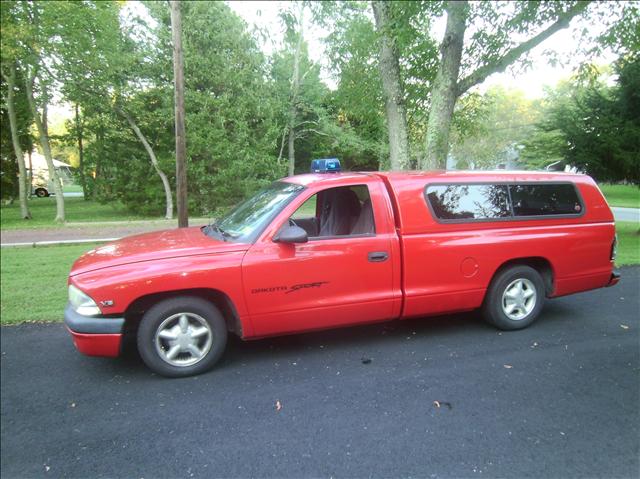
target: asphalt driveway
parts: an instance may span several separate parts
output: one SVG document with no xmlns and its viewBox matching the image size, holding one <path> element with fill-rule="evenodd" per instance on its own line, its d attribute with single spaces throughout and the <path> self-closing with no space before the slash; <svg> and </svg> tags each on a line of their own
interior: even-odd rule
<svg viewBox="0 0 640 479">
<path fill-rule="evenodd" d="M 153 375 L 141 365 L 135 353 L 118 360 L 86 358 L 76 352 L 62 325 L 29 325 L 1 328 L 1 477 L 365 477 L 638 477 L 640 469 L 640 267 L 622 269 L 623 281 L 615 287 L 549 301 L 542 319 L 525 331 L 501 333 L 479 321 L 476 314 L 421 319 L 246 343 L 233 340 L 222 362 L 214 371 L 196 378 L 166 380 Z"/>
</svg>

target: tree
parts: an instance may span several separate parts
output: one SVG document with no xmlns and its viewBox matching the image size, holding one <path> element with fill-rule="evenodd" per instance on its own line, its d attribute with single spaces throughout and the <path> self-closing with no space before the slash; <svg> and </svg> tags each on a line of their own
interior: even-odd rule
<svg viewBox="0 0 640 479">
<path fill-rule="evenodd" d="M 388 169 L 388 137 L 385 124 L 384 103 L 380 73 L 378 68 L 377 59 L 380 50 L 375 26 L 367 14 L 366 4 L 350 2 L 322 2 L 314 5 L 323 8 L 315 14 L 315 21 L 332 30 L 325 40 L 328 61 L 337 81 L 337 89 L 329 94 L 327 101 L 328 108 L 339 130 L 344 134 L 339 136 L 340 143 L 339 156 L 347 168 L 367 170 Z"/>
<path fill-rule="evenodd" d="M 19 192 L 20 214 L 22 219 L 31 219 L 31 214 L 28 207 L 27 198 L 30 193 L 27 189 L 28 187 L 28 179 L 25 166 L 24 155 L 21 145 L 19 135 L 19 128 L 15 105 L 16 73 L 15 65 L 11 65 L 8 75 L 3 69 L 2 74 L 7 86 L 6 102 L 12 142 L 13 147 L 18 166 L 19 178 Z"/>
<path fill-rule="evenodd" d="M 2 53 L 0 69 L 5 88 L 3 90 L 9 124 L 9 128 L 14 157 L 18 167 L 18 190 L 21 218 L 30 220 L 31 216 L 28 206 L 27 199 L 31 192 L 30 182 L 27 173 L 21 141 L 20 123 L 16 106 L 16 91 L 18 87 L 18 57 L 22 48 L 19 41 L 19 36 L 16 6 L 8 1 L 0 6 L 2 27 L 1 45 Z M 10 174 L 15 170 L 9 169 Z"/>
<path fill-rule="evenodd" d="M 338 88 L 332 95 L 332 103 L 338 115 L 338 123 L 349 128 L 349 133 L 358 135 L 350 145 L 358 145 L 358 155 L 350 159 L 349 164 L 362 169 L 387 169 L 391 167 L 390 156 L 394 158 L 393 168 L 398 168 L 395 153 L 389 155 L 388 139 L 394 138 L 394 143 L 401 145 L 416 144 L 411 140 L 422 135 L 423 111 L 428 100 L 429 82 L 433 75 L 436 55 L 435 43 L 424 32 L 428 31 L 433 13 L 437 9 L 432 2 L 386 2 L 380 6 L 385 10 L 385 29 L 377 29 L 369 9 L 370 3 L 356 2 L 322 2 L 315 22 L 331 25 L 332 32 L 326 38 L 327 51 L 331 67 L 338 82 Z M 383 89 L 380 55 L 385 44 L 394 48 L 385 50 L 387 58 L 395 56 L 398 62 L 396 71 L 393 61 L 385 63 L 385 71 L 395 71 L 388 75 Z M 407 152 L 405 168 L 415 165 L 419 149 L 402 148 Z M 404 122 L 395 120 L 403 116 L 396 113 L 404 109 L 406 118 L 405 127 L 399 126 Z M 385 88 L 391 95 L 384 95 Z M 388 110 L 394 117 L 387 117 Z M 393 84 L 397 76 L 398 84 Z"/>
<path fill-rule="evenodd" d="M 189 212 L 205 215 L 216 215 L 266 183 L 286 174 L 286 165 L 276 162 L 285 123 L 281 105 L 276 103 L 268 64 L 241 19 L 222 2 L 183 2 L 181 6 L 185 88 L 185 114 L 189 192 Z M 123 68 L 124 76 L 115 90 L 120 95 L 122 107 L 131 115 L 153 149 L 157 162 L 171 184 L 174 180 L 175 155 L 174 90 L 171 77 L 173 52 L 170 12 L 165 3 L 146 3 L 151 19 L 125 19 L 122 26 L 125 46 L 132 52 L 120 54 L 134 59 L 128 68 Z M 166 210 L 162 183 L 151 180 L 140 159 L 149 155 L 134 134 L 122 115 L 113 115 L 106 103 L 99 108 L 85 109 L 86 131 L 93 139 L 86 149 L 88 168 L 96 170 L 95 191 L 102 200 L 120 200 L 131 210 L 154 214 Z"/>
<path fill-rule="evenodd" d="M 75 112 L 75 121 L 74 125 L 76 129 L 76 135 L 78 148 L 79 166 L 79 176 L 84 199 L 88 201 L 88 194 L 86 184 L 86 180 L 84 166 L 84 148 L 83 127 L 82 120 L 80 114 L 80 109 L 78 104 L 76 103 L 74 108 Z"/>
<path fill-rule="evenodd" d="M 49 177 L 53 183 L 53 187 L 56 198 L 56 211 L 55 222 L 65 222 L 65 213 L 62 183 L 54 165 L 47 125 L 47 107 L 48 97 L 44 92 L 47 86 L 43 87 L 44 82 L 41 78 L 40 88 L 41 100 L 38 106 L 34 92 L 34 87 L 38 78 L 39 64 L 41 60 L 37 60 L 35 66 L 30 64 L 27 68 L 27 74 L 25 80 L 25 87 L 28 101 L 34 122 L 35 122 L 38 134 L 38 138 L 48 167 Z"/>
<path fill-rule="evenodd" d="M 298 9 L 296 21 L 298 27 L 295 51 L 293 59 L 293 68 L 291 80 L 291 85 L 288 133 L 288 172 L 289 176 L 294 175 L 295 165 L 295 140 L 297 117 L 297 106 L 300 83 L 300 58 L 302 53 L 304 26 L 304 2 L 298 2 Z"/>
<path fill-rule="evenodd" d="M 406 115 L 405 96 L 400 74 L 398 51 L 393 34 L 390 30 L 391 26 L 391 3 L 379 0 L 371 2 L 375 18 L 376 28 L 380 38 L 379 68 L 384 92 L 387 123 L 389 136 L 390 164 L 392 170 L 402 170 L 408 167 L 410 157 Z"/>
<path fill-rule="evenodd" d="M 476 93 L 465 95 L 458 101 L 452 123 L 451 146 L 451 157 L 455 160 L 457 169 L 468 168 L 491 169 L 508 163 L 509 159 L 514 159 L 520 151 L 524 142 L 530 138 L 537 122 L 540 118 L 540 112 L 536 102 L 526 98 L 521 90 L 507 90 L 501 87 L 490 87 L 483 96 Z M 461 113 L 461 109 L 467 110 Z"/>
<path fill-rule="evenodd" d="M 178 218 L 178 227 L 188 227 L 188 214 L 187 191 L 186 139 L 184 118 L 185 116 L 184 93 L 184 67 L 182 47 L 182 30 L 181 21 L 180 2 L 175 0 L 170 2 L 171 8 L 171 21 L 173 45 L 173 59 L 175 94 L 175 130 L 176 152 L 176 195 Z"/>
<path fill-rule="evenodd" d="M 156 172 L 161 179 L 165 194 L 166 202 L 165 219 L 171 219 L 173 215 L 173 203 L 171 189 L 168 178 L 161 168 L 153 148 L 131 115 L 125 110 L 122 107 L 116 106 L 116 111 L 126 119 L 133 131 L 144 147 Z"/>
<path fill-rule="evenodd" d="M 50 179 L 53 183 L 56 196 L 56 221 L 64 221 L 65 216 L 62 186 L 53 162 L 47 117 L 48 104 L 55 92 L 62 92 L 69 99 L 71 79 L 83 76 L 88 79 L 83 82 L 86 90 L 100 62 L 109 48 L 96 42 L 103 36 L 96 33 L 114 30 L 111 24 L 104 29 L 104 22 L 100 22 L 105 13 L 113 13 L 115 6 L 109 2 L 84 2 L 80 3 L 58 2 L 3 2 L 3 60 L 7 52 L 23 74 L 24 88 L 41 147 L 47 163 Z M 104 93 L 98 89 L 93 89 L 93 96 Z M 88 63 L 95 68 L 85 68 Z M 87 63 L 88 58 L 95 60 Z M 117 12 L 112 18 L 117 19 Z"/>
<path fill-rule="evenodd" d="M 502 71 L 556 32 L 567 27 L 573 18 L 584 13 L 590 2 L 517 2 L 512 14 L 500 12 L 504 5 L 491 2 L 484 2 L 471 6 L 468 1 L 446 1 L 447 24 L 444 37 L 440 45 L 440 62 L 433 87 L 426 139 L 426 167 L 444 166 L 449 147 L 449 136 L 454 108 L 458 98 L 472 87 L 482 82 L 491 74 Z M 484 27 L 477 27 L 470 43 L 465 50 L 464 39 L 467 28 L 475 21 L 484 23 Z M 523 31 L 532 35 L 526 40 L 516 44 L 512 38 Z M 461 69 L 464 65 L 465 72 L 460 79 Z M 487 25 L 493 26 L 492 31 Z"/>
<path fill-rule="evenodd" d="M 326 40 L 330 63 L 338 80 L 338 90 L 336 96 L 344 115 L 358 131 L 367 137 L 376 132 L 375 141 L 380 142 L 378 164 L 380 169 L 414 167 L 422 153 L 415 145 L 423 144 L 425 116 L 430 96 L 430 86 L 435 75 L 437 63 L 437 47 L 433 39 L 425 33 L 429 31 L 433 20 L 441 10 L 441 2 L 370 2 L 374 14 L 373 19 L 363 2 L 322 2 L 319 22 L 332 29 Z M 397 160 L 397 151 L 405 152 L 402 167 Z"/>
<path fill-rule="evenodd" d="M 592 68 L 590 74 L 585 78 L 577 76 L 570 80 L 562 83 L 547 93 L 543 107 L 542 118 L 532 136 L 525 144 L 523 155 L 531 165 L 539 167 L 550 163 L 555 159 L 562 159 L 564 163 L 584 170 L 599 181 L 618 181 L 623 180 L 640 183 L 638 164 L 640 156 L 640 97 L 640 55 L 636 54 L 618 60 L 613 68 L 618 77 L 615 85 L 609 86 L 607 75 L 598 69 Z"/>
<path fill-rule="evenodd" d="M 46 65 L 43 60 L 51 44 L 48 40 L 57 25 L 56 20 L 50 9 L 50 4 L 18 2 L 11 2 L 5 7 L 3 18 L 8 29 L 3 28 L 3 55 L 8 51 L 11 61 L 18 65 L 24 73 L 23 78 L 26 96 L 32 116 L 37 128 L 38 136 L 47 164 L 49 172 L 49 177 L 53 184 L 56 197 L 56 214 L 55 221 L 61 222 L 65 221 L 64 201 L 61 183 L 54 165 L 48 137 L 46 116 L 48 99 L 47 92 L 49 86 L 41 74 Z M 24 177 L 21 182 L 25 182 Z"/>
<path fill-rule="evenodd" d="M 281 11 L 280 16 L 285 29 L 285 37 L 284 48 L 273 56 L 271 73 L 273 82 L 276 103 L 286 107 L 286 118 L 278 158 L 279 163 L 283 153 L 285 137 L 287 141 L 288 171 L 289 176 L 295 174 L 296 164 L 300 157 L 295 144 L 312 136 L 323 136 L 327 134 L 322 130 L 326 127 L 326 112 L 321 104 L 327 90 L 319 79 L 320 67 L 310 61 L 304 36 L 305 16 L 308 5 L 303 1 L 298 1 Z M 287 87 L 283 89 L 285 79 Z"/>
</svg>

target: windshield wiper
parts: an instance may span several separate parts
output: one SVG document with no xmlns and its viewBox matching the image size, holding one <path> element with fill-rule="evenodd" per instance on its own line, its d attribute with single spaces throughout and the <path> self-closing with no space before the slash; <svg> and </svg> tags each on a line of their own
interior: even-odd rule
<svg viewBox="0 0 640 479">
<path fill-rule="evenodd" d="M 227 237 L 231 236 L 221 228 L 215 223 L 211 223 L 203 228 L 203 231 L 206 235 L 211 236 L 209 233 L 217 233 L 217 234 L 223 241 L 227 241 Z"/>
</svg>

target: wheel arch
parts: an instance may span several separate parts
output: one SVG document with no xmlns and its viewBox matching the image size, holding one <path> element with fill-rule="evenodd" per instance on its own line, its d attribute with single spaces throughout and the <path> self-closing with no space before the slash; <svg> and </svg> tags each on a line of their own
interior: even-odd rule
<svg viewBox="0 0 640 479">
<path fill-rule="evenodd" d="M 132 333 L 136 332 L 143 315 L 148 309 L 162 300 L 178 296 L 193 296 L 198 297 L 210 302 L 215 305 L 223 316 L 228 330 L 242 338 L 243 332 L 243 328 L 236 308 L 230 297 L 225 293 L 219 290 L 206 288 L 194 288 L 190 289 L 176 290 L 150 294 L 135 299 L 127 308 L 125 312 L 125 332 Z"/>
<path fill-rule="evenodd" d="M 501 264 L 494 272 L 491 278 L 490 285 L 498 274 L 510 267 L 520 265 L 528 266 L 536 270 L 542 278 L 545 286 L 545 296 L 550 298 L 553 294 L 555 289 L 555 275 L 552 263 L 546 258 L 538 256 L 531 256 L 511 259 Z"/>
</svg>

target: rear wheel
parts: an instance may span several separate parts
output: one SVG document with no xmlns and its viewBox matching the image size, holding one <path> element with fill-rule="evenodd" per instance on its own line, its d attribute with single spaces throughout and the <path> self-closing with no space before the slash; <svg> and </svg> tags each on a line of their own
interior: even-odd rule
<svg viewBox="0 0 640 479">
<path fill-rule="evenodd" d="M 539 273 L 529 266 L 520 265 L 507 268 L 497 274 L 494 278 L 487 292 L 482 310 L 485 320 L 502 330 L 515 330 L 527 327 L 536 319 L 542 309 L 545 298 L 545 292 L 544 283 Z"/>
<path fill-rule="evenodd" d="M 197 297 L 182 296 L 165 300 L 156 304 L 144 314 L 137 335 L 138 350 L 144 362 L 153 371 L 166 377 L 182 377 L 198 374 L 208 370 L 218 361 L 225 349 L 227 338 L 227 331 L 225 321 L 218 309 L 207 301 Z"/>
<path fill-rule="evenodd" d="M 49 194 L 47 190 L 43 188 L 39 188 L 35 190 L 35 193 L 37 197 L 45 197 L 49 196 Z"/>
</svg>

